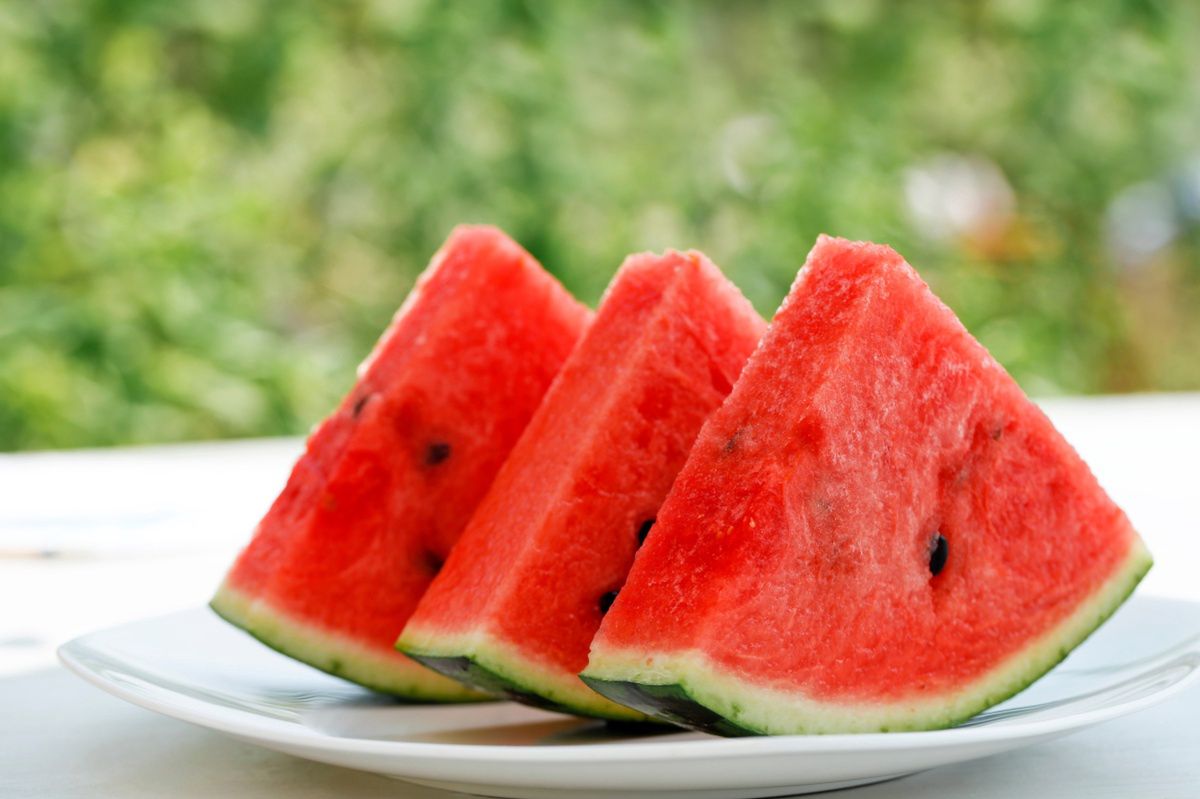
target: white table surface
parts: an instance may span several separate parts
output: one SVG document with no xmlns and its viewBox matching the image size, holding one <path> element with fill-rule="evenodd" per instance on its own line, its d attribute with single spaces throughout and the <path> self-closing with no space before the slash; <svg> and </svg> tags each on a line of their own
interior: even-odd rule
<svg viewBox="0 0 1200 799">
<path fill-rule="evenodd" d="M 73 452 L 0 455 L 0 797 L 277 797 L 441 797 L 441 792 L 276 754 L 124 704 L 66 673 L 52 658 L 57 644 L 88 630 L 204 603 L 247 533 L 282 484 L 301 442 L 287 439 Z M 1200 393 L 1043 401 L 1042 405 L 1147 539 L 1157 563 L 1139 591 L 1200 602 Z M 1200 689 L 1191 689 L 1169 704 L 1042 746 L 835 794 L 839 797 L 1089 797 L 1152 797 L 1190 799 L 1200 796 Z"/>
</svg>

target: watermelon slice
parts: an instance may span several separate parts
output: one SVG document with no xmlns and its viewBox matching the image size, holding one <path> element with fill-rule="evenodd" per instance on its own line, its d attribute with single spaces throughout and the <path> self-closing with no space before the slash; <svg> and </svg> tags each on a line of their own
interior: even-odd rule
<svg viewBox="0 0 1200 799">
<path fill-rule="evenodd" d="M 313 432 L 286 485 L 211 602 L 217 613 L 282 652 L 328 672 L 378 690 L 414 699 L 454 701 L 481 697 L 421 667 L 394 651 L 393 643 L 591 317 L 532 257 L 500 232 L 488 227 L 457 228 L 421 278 L 359 373 L 359 380 L 337 410 Z"/>
<path fill-rule="evenodd" d="M 1151 565 L 1150 556 L 1128 521 L 1048 420 L 900 257 L 888 247 L 821 238 L 732 394 L 707 423 L 591 648 L 583 681 L 615 701 L 677 723 L 722 734 L 860 732 L 938 728 L 955 724 L 1018 692 L 1062 659 L 1121 604 Z"/>
<path fill-rule="evenodd" d="M 575 350 L 448 560 L 404 630 L 397 646 L 420 662 L 470 685 L 550 709 L 614 719 L 645 718 L 589 690 L 576 676 L 587 663 L 588 646 L 614 591 L 620 588 L 640 540 L 652 523 L 704 420 L 723 400 L 766 326 L 742 295 L 700 253 L 631 256 L 615 276 L 592 326 Z"/>
</svg>

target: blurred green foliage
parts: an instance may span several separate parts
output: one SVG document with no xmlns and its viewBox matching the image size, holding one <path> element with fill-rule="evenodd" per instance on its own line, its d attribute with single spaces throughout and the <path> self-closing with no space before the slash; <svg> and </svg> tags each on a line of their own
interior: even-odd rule
<svg viewBox="0 0 1200 799">
<path fill-rule="evenodd" d="M 863 0 L 797 3 L 372 2 L 282 3 L 220 0 L 162 3 L 145 0 L 0 2 L 0 450 L 302 432 L 332 407 L 416 275 L 454 223 L 483 220 L 503 226 L 584 299 L 593 303 L 625 253 L 645 248 L 699 247 L 720 263 L 767 316 L 775 309 L 818 232 L 885 241 L 899 248 L 1030 392 L 1040 394 L 1200 387 L 1200 272 L 1192 203 L 1200 136 L 1200 7 L 1192 3 L 1023 0 L 916 4 Z M 992 217 L 940 231 L 913 211 L 914 196 L 947 155 L 991 168 L 1011 193 Z M 1122 228 L 1152 241 L 1129 260 L 1112 244 L 1113 203 L 1137 185 L 1168 223 L 1165 234 L 1137 213 Z"/>
</svg>

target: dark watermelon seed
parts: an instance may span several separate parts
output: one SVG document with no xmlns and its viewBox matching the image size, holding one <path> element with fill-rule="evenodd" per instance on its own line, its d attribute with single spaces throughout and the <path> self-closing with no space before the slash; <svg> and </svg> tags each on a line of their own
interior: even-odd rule
<svg viewBox="0 0 1200 799">
<path fill-rule="evenodd" d="M 599 600 L 599 607 L 601 614 L 606 614 L 617 597 L 619 591 L 611 591 L 602 595 Z"/>
<path fill-rule="evenodd" d="M 430 574 L 437 576 L 444 564 L 444 560 L 438 554 L 431 551 L 426 551 L 425 556 L 426 566 Z"/>
<path fill-rule="evenodd" d="M 451 453 L 451 447 L 448 443 L 442 442 L 434 442 L 429 445 L 426 451 L 425 459 L 425 463 L 430 466 L 435 466 L 443 462 L 448 459 Z"/>
<path fill-rule="evenodd" d="M 638 532 L 638 539 L 639 545 L 644 543 L 656 520 L 655 518 L 651 518 L 644 521 L 640 526 Z"/>
<path fill-rule="evenodd" d="M 932 540 L 930 546 L 930 553 L 929 568 L 932 575 L 936 576 L 941 573 L 945 566 L 948 558 L 948 540 L 938 532 Z"/>
<path fill-rule="evenodd" d="M 372 394 L 364 394 L 354 403 L 352 410 L 352 416 L 355 418 L 359 417 L 364 408 L 371 398 Z"/>
</svg>

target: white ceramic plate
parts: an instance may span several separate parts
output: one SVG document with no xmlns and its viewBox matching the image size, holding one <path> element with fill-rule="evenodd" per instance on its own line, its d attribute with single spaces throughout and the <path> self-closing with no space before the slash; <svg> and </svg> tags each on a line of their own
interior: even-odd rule
<svg viewBox="0 0 1200 799">
<path fill-rule="evenodd" d="M 297 756 L 463 792 L 508 797 L 600 797 L 630 790 L 662 797 L 764 797 L 811 792 L 878 781 L 942 765 L 973 759 L 1053 738 L 1148 707 L 1175 694 L 1200 673 L 1200 604 L 1135 598 L 1065 662 L 1023 694 L 953 729 L 934 732 L 726 739 L 679 731 L 650 732 L 617 728 L 508 703 L 444 706 L 399 704 L 303 666 L 264 647 L 202 608 L 88 634 L 61 647 L 59 656 L 72 671 L 110 693 L 151 710 Z"/>
</svg>

